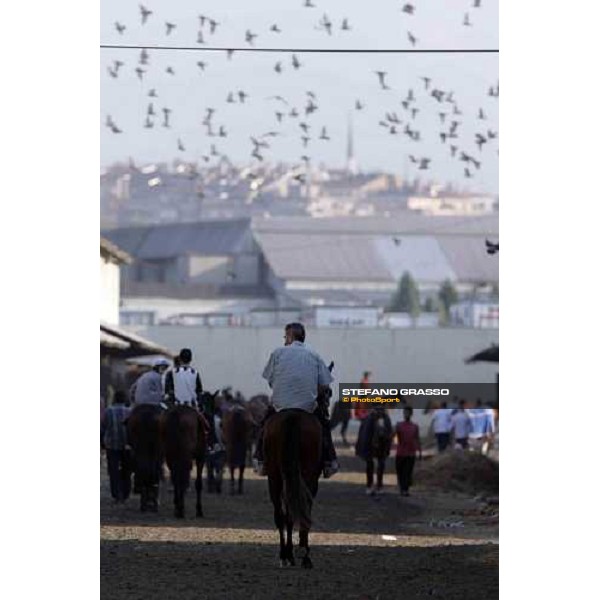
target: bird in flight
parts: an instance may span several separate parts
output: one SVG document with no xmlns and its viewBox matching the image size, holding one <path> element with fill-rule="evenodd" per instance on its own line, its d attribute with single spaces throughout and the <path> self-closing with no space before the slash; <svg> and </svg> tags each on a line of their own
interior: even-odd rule
<svg viewBox="0 0 600 600">
<path fill-rule="evenodd" d="M 210 32 L 212 36 L 214 34 L 219 23 L 213 19 L 209 19 L 209 22 Z"/>
<path fill-rule="evenodd" d="M 151 89 L 148 94 L 149 97 L 157 97 L 156 91 L 155 89 Z"/>
<path fill-rule="evenodd" d="M 312 0 L 305 0 L 304 5 L 304 7 L 310 8 L 313 7 L 313 8 L 317 6 L 312 3 Z"/>
<path fill-rule="evenodd" d="M 472 26 L 472 24 L 470 21 L 469 17 L 469 13 L 465 13 L 463 21 L 463 25 L 466 26 Z"/>
<path fill-rule="evenodd" d="M 293 54 L 292 57 L 292 65 L 294 68 L 295 69 L 299 69 L 301 65 L 301 64 L 295 54 Z"/>
<path fill-rule="evenodd" d="M 396 246 L 400 246 L 401 242 L 401 238 L 397 237 L 394 236 L 392 239 L 394 243 Z"/>
<path fill-rule="evenodd" d="M 489 255 L 493 255 L 499 252 L 499 243 L 493 243 L 486 239 L 485 241 L 486 249 L 486 250 Z"/>
<path fill-rule="evenodd" d="M 166 69 L 166 73 L 173 75 L 175 75 L 175 73 L 174 69 L 170 66 L 169 65 Z"/>
<path fill-rule="evenodd" d="M 281 74 L 283 69 L 282 70 L 282 66 L 281 62 L 277 62 L 274 68 L 275 72 L 276 72 L 279 74 Z"/>
<path fill-rule="evenodd" d="M 137 75 L 141 82 L 143 80 L 143 76 L 145 72 L 141 67 L 137 67 L 135 70 L 135 71 Z"/>
<path fill-rule="evenodd" d="M 185 152 L 185 148 L 180 138 L 178 138 L 177 143 L 178 150 L 181 152 Z"/>
<path fill-rule="evenodd" d="M 144 49 L 146 48 L 142 49 L 140 55 L 139 64 L 144 65 L 148 65 L 149 54 L 148 53 L 146 49 Z"/>
<path fill-rule="evenodd" d="M 416 37 L 409 31 L 407 31 L 407 33 L 409 41 L 413 47 L 416 45 L 417 41 Z"/>
<path fill-rule="evenodd" d="M 163 108 L 162 110 L 164 119 L 162 126 L 166 128 L 170 128 L 170 122 L 169 120 L 171 112 L 171 109 L 167 108 Z"/>
<path fill-rule="evenodd" d="M 392 89 L 386 85 L 385 78 L 388 72 L 382 71 L 377 71 L 375 72 L 378 77 L 380 85 L 383 90 L 389 90 Z"/>
<path fill-rule="evenodd" d="M 365 105 L 359 100 L 356 100 L 355 103 L 355 109 L 358 111 L 363 109 Z"/>
<path fill-rule="evenodd" d="M 476 145 L 481 152 L 483 144 L 487 143 L 487 138 L 483 135 L 479 133 L 477 133 L 475 137 Z"/>
<path fill-rule="evenodd" d="M 154 127 L 154 123 L 152 121 L 149 116 L 147 116 L 144 123 L 144 127 L 148 129 L 152 128 Z"/>
<path fill-rule="evenodd" d="M 202 61 L 198 61 L 197 64 L 198 67 L 203 71 L 205 70 L 206 64 L 206 63 Z"/>
<path fill-rule="evenodd" d="M 139 5 L 142 21 L 142 25 L 146 24 L 146 23 L 148 19 L 153 13 L 154 12 L 148 9 L 143 5 L 141 4 Z"/>
<path fill-rule="evenodd" d="M 252 46 L 254 46 L 254 40 L 257 36 L 258 35 L 253 33 L 249 30 L 247 30 L 245 36 L 245 41 L 248 43 Z"/>
<path fill-rule="evenodd" d="M 126 29 L 126 26 L 122 24 L 117 21 L 116 23 L 115 21 L 115 29 L 117 30 L 120 35 L 122 35 Z"/>
<path fill-rule="evenodd" d="M 427 158 L 421 158 L 419 161 L 419 165 L 418 169 L 421 170 L 426 170 L 429 168 L 429 164 L 431 159 Z"/>
<path fill-rule="evenodd" d="M 346 31 L 350 31 L 351 29 L 349 22 L 347 18 L 344 18 L 342 22 L 341 29 L 341 30 Z"/>
<path fill-rule="evenodd" d="M 171 33 L 176 27 L 175 23 L 167 22 L 165 24 L 166 30 L 166 34 L 167 36 L 171 34 Z"/>
<path fill-rule="evenodd" d="M 324 29 L 330 35 L 332 35 L 332 23 L 327 15 L 328 14 L 324 14 L 320 22 L 319 21 L 320 28 Z"/>
<path fill-rule="evenodd" d="M 277 33 L 281 33 L 281 28 L 280 30 L 277 24 L 274 24 L 270 27 L 270 31 Z"/>
<path fill-rule="evenodd" d="M 407 3 L 403 6 L 402 11 L 407 14 L 412 15 L 414 14 L 415 6 L 409 3 Z"/>
<path fill-rule="evenodd" d="M 197 39 L 197 43 L 200 44 L 205 44 L 204 36 L 202 31 L 198 31 Z"/>
<path fill-rule="evenodd" d="M 482 108 L 480 108 L 478 114 L 478 119 L 483 120 L 487 119 L 486 118 L 486 116 Z"/>
<path fill-rule="evenodd" d="M 425 85 L 425 90 L 427 91 L 429 88 L 431 80 L 429 77 L 421 77 Z"/>
<path fill-rule="evenodd" d="M 321 133 L 319 137 L 319 139 L 323 140 L 328 141 L 331 139 L 328 135 L 326 129 L 326 127 L 322 127 Z"/>
</svg>

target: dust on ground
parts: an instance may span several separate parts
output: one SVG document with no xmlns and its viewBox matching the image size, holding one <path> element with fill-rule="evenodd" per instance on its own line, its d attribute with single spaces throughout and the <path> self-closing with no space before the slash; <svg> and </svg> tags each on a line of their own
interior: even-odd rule
<svg viewBox="0 0 600 600">
<path fill-rule="evenodd" d="M 278 566 L 278 536 L 273 523 L 273 510 L 268 496 L 266 479 L 257 477 L 247 468 L 245 495 L 230 495 L 226 484 L 222 495 L 203 494 L 205 518 L 194 518 L 194 491 L 188 492 L 187 518 L 181 521 L 173 518 L 168 486 L 163 486 L 161 507 L 158 514 L 139 513 L 137 495 L 123 505 L 112 505 L 103 464 L 101 479 L 101 595 L 110 600 L 167 598 L 190 599 L 244 599 L 331 598 L 341 599 L 430 598 L 485 599 L 498 597 L 498 501 L 458 490 L 443 477 L 434 475 L 448 457 L 434 457 L 417 464 L 410 498 L 398 496 L 392 458 L 388 459 L 384 493 L 373 498 L 365 494 L 364 463 L 348 449 L 339 449 L 342 472 L 330 480 L 321 482 L 313 511 L 314 523 L 310 538 L 314 570 Z M 473 458 L 460 457 L 462 467 Z"/>
</svg>

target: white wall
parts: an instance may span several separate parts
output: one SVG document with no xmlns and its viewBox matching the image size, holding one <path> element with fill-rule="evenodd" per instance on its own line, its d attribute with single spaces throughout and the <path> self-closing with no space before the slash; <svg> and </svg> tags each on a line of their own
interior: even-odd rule
<svg viewBox="0 0 600 600">
<path fill-rule="evenodd" d="M 101 256 L 100 259 L 100 320 L 110 324 L 119 325 L 119 310 L 120 288 L 119 265 L 113 262 L 108 261 Z"/>
<path fill-rule="evenodd" d="M 334 359 L 336 381 L 357 382 L 365 369 L 373 372 L 372 382 L 430 382 L 466 383 L 473 382 L 495 383 L 498 365 L 484 363 L 465 366 L 464 359 L 494 342 L 498 343 L 498 331 L 465 329 L 407 329 L 397 330 L 375 329 L 329 329 L 311 330 L 307 331 L 307 342 L 320 353 L 326 363 Z M 185 347 L 192 348 L 195 363 L 199 368 L 205 387 L 215 389 L 229 385 L 247 395 L 269 391 L 260 375 L 272 350 L 283 344 L 283 328 L 204 327 L 155 326 L 137 330 L 140 334 L 175 351 Z"/>
</svg>

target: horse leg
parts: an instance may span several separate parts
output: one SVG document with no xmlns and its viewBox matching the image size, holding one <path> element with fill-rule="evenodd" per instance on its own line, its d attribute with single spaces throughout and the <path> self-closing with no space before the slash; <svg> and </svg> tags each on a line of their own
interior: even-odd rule
<svg viewBox="0 0 600 600">
<path fill-rule="evenodd" d="M 196 493 L 196 517 L 203 517 L 203 510 L 201 498 L 202 488 L 202 480 L 203 460 L 197 457 L 196 462 L 196 466 L 197 474 L 195 483 Z"/>
<path fill-rule="evenodd" d="M 207 460 L 207 493 L 211 493 L 215 492 L 215 483 L 214 470 L 212 460 Z"/>
<path fill-rule="evenodd" d="M 243 464 L 239 467 L 238 488 L 238 492 L 241 496 L 243 493 L 244 473 L 245 466 Z"/>
<path fill-rule="evenodd" d="M 175 518 L 184 518 L 185 513 L 183 495 L 184 497 L 185 490 L 183 486 L 182 470 L 181 465 L 174 465 L 172 472 L 172 477 L 174 492 L 174 514 Z"/>
<path fill-rule="evenodd" d="M 269 477 L 268 483 L 269 485 L 269 493 L 274 509 L 274 521 L 279 534 L 280 550 L 279 554 L 280 562 L 280 567 L 286 566 L 287 562 L 287 558 L 284 533 L 285 517 L 281 507 L 282 481 Z"/>
<path fill-rule="evenodd" d="M 302 555 L 301 564 L 302 568 L 307 568 L 309 569 L 313 567 L 312 561 L 310 557 L 310 551 L 308 541 L 308 537 L 309 531 L 307 527 L 301 524 L 299 535 L 299 547 L 303 549 L 304 551 Z"/>
<path fill-rule="evenodd" d="M 234 466 L 230 464 L 229 466 L 230 476 L 230 495 L 234 495 L 235 493 L 235 479 Z"/>
<path fill-rule="evenodd" d="M 286 549 L 287 558 L 291 566 L 295 566 L 295 561 L 293 549 L 293 534 L 294 520 L 292 515 L 288 513 L 286 523 L 286 530 L 287 534 Z"/>
</svg>

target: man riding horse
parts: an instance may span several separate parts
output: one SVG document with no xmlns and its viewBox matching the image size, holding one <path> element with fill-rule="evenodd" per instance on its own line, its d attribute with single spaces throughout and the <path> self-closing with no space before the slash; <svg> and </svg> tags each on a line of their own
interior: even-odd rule
<svg viewBox="0 0 600 600">
<path fill-rule="evenodd" d="M 339 469 L 331 435 L 327 406 L 330 394 L 329 386 L 333 380 L 330 372 L 319 355 L 305 344 L 305 327 L 299 323 L 291 323 L 285 326 L 285 345 L 272 353 L 262 375 L 268 382 L 273 391 L 271 405 L 263 421 L 257 442 L 255 456 L 255 469 L 258 474 L 265 475 L 263 447 L 263 430 L 268 419 L 277 412 L 290 409 L 299 409 L 315 415 L 322 425 L 323 475 L 328 478 L 335 474 Z"/>
<path fill-rule="evenodd" d="M 165 383 L 165 394 L 169 403 L 173 405 L 187 405 L 198 409 L 208 436 L 209 449 L 213 447 L 216 438 L 214 420 L 215 409 L 213 397 L 209 394 L 204 394 L 202 383 L 198 370 L 191 365 L 192 359 L 192 351 L 186 347 L 179 352 L 178 363 L 166 374 Z"/>
</svg>

